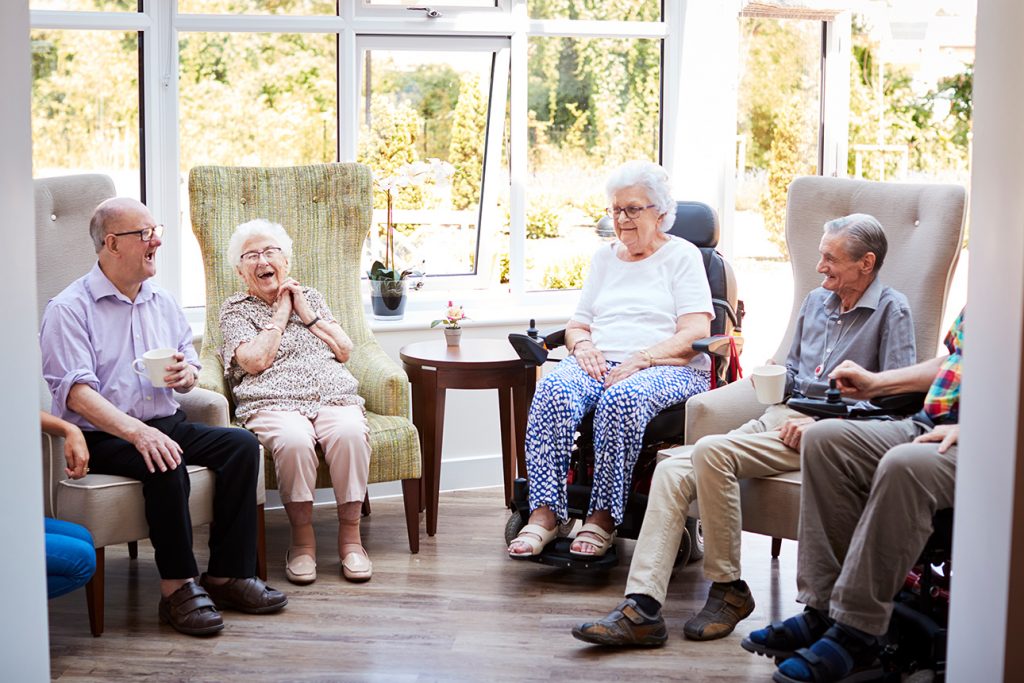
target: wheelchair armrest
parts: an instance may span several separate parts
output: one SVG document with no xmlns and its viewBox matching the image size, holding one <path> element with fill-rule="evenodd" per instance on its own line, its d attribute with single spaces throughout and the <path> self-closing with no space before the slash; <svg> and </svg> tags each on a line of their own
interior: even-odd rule
<svg viewBox="0 0 1024 683">
<path fill-rule="evenodd" d="M 894 414 L 907 415 L 911 415 L 917 412 L 923 408 L 926 395 L 924 392 L 916 392 L 877 397 L 871 400 L 871 403 L 879 409 L 890 411 Z"/>
<path fill-rule="evenodd" d="M 730 340 L 735 340 L 737 354 L 742 352 L 743 344 L 743 337 L 732 335 L 717 335 L 697 340 L 691 345 L 694 350 L 718 357 L 723 358 L 730 358 Z"/>
<path fill-rule="evenodd" d="M 565 337 L 566 335 L 566 328 L 561 328 L 543 335 L 541 337 L 547 349 L 552 350 L 566 345 Z"/>
</svg>

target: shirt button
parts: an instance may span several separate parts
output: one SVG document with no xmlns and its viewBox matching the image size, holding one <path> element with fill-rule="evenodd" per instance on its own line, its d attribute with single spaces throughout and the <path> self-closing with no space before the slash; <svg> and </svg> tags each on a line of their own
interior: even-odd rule
<svg viewBox="0 0 1024 683">
<path fill-rule="evenodd" d="M 150 400 L 153 398 L 149 395 L 145 396 L 146 400 Z"/>
</svg>

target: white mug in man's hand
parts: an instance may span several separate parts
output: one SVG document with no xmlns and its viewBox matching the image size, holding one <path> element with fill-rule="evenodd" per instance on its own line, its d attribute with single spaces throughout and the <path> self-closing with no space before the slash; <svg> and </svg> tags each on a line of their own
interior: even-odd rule
<svg viewBox="0 0 1024 683">
<path fill-rule="evenodd" d="M 766 365 L 753 368 L 751 378 L 755 389 L 757 400 L 761 403 L 767 405 L 777 404 L 783 402 L 787 376 L 786 365 Z"/>
<path fill-rule="evenodd" d="M 132 368 L 138 374 L 146 377 L 154 387 L 167 387 L 164 377 L 168 374 L 167 367 L 175 363 L 174 357 L 178 350 L 173 348 L 160 348 L 145 352 L 142 357 L 135 359 L 132 363 Z"/>
</svg>

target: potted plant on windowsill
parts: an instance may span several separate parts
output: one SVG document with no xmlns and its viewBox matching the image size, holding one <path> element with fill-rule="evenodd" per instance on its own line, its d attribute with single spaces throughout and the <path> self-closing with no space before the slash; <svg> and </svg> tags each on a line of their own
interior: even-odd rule
<svg viewBox="0 0 1024 683">
<path fill-rule="evenodd" d="M 464 320 L 468 319 L 461 305 L 454 305 L 452 301 L 449 301 L 444 318 L 433 321 L 430 326 L 432 328 L 443 324 L 447 347 L 456 347 L 460 345 L 462 329 L 459 323 Z"/>
<path fill-rule="evenodd" d="M 404 187 L 416 187 L 431 183 L 437 186 L 448 185 L 455 168 L 449 163 L 432 157 L 426 161 L 411 162 L 396 169 L 393 175 L 374 179 L 378 189 L 385 193 L 387 204 L 387 222 L 384 253 L 384 261 L 375 260 L 368 272 L 371 290 L 371 306 L 375 320 L 402 320 L 407 297 L 408 277 L 417 272 L 410 268 L 399 270 L 395 260 L 393 206 L 399 190 Z"/>
</svg>

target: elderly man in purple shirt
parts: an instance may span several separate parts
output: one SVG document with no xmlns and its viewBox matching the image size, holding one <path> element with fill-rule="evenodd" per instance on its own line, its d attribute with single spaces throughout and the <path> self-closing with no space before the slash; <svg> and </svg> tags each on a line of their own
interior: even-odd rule
<svg viewBox="0 0 1024 683">
<path fill-rule="evenodd" d="M 231 608 L 250 613 L 273 613 L 284 607 L 288 598 L 256 578 L 256 488 L 259 452 L 257 439 L 245 430 L 188 423 L 173 393 L 186 393 L 196 387 L 200 365 L 191 341 L 192 333 L 179 306 L 169 294 L 147 281 L 156 273 L 155 259 L 163 231 L 143 204 L 125 197 L 103 201 L 92 217 L 89 230 L 98 255 L 98 263 L 46 305 L 40 333 L 44 375 L 53 397 L 53 413 L 83 429 L 91 456 L 90 467 L 93 472 L 131 477 L 143 483 L 145 510 L 161 582 L 160 619 L 184 634 L 205 636 L 220 631 L 224 624 L 218 609 Z M 196 580 L 198 569 L 192 550 L 192 527 L 188 506 L 190 484 L 185 465 L 203 465 L 217 473 L 208 571 Z M 163 378 L 168 387 L 156 387 L 132 370 L 132 362 L 147 350 L 177 348 Z"/>
</svg>

